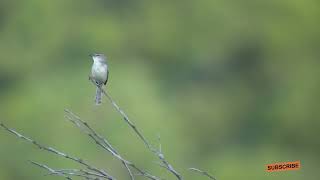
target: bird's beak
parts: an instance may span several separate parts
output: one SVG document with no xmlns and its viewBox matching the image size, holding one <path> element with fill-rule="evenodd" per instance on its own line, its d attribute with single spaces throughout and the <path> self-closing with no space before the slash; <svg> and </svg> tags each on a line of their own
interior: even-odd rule
<svg viewBox="0 0 320 180">
<path fill-rule="evenodd" d="M 94 54 L 89 54 L 90 57 L 93 57 Z"/>
</svg>

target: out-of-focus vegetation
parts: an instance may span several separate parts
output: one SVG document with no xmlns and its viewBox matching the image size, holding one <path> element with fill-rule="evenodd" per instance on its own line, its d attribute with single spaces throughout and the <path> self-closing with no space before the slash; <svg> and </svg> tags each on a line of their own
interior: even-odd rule
<svg viewBox="0 0 320 180">
<path fill-rule="evenodd" d="M 320 5 L 318 0 L 273 0 L 263 1 L 245 0 L 149 1 L 145 0 L 131 1 L 101 0 L 57 0 L 53 1 L 33 0 L 0 0 L 0 113 L 2 122 L 46 144 L 83 158 L 109 171 L 119 179 L 127 179 L 127 175 L 120 163 L 96 146 L 68 122 L 64 120 L 63 108 L 69 108 L 89 122 L 110 140 L 127 158 L 165 178 L 175 178 L 152 162 L 156 160 L 144 147 L 105 99 L 102 106 L 94 106 L 94 88 L 88 79 L 92 61 L 87 54 L 94 52 L 103 52 L 109 57 L 110 76 L 107 88 L 110 93 L 150 140 L 157 144 L 157 134 L 161 134 L 163 150 L 170 162 L 189 179 L 206 179 L 187 171 L 187 167 L 196 167 L 207 170 L 220 179 L 301 180 L 318 178 L 320 144 L 319 138 L 320 46 Z M 26 160 L 33 160 L 47 164 L 55 168 L 65 168 L 78 167 L 73 163 L 39 150 L 0 130 L 0 180 L 34 179 L 58 179 L 58 177 L 42 176 L 45 172 L 29 164 Z M 265 163 L 301 160 L 302 169 L 298 171 L 271 173 L 265 173 Z"/>
</svg>

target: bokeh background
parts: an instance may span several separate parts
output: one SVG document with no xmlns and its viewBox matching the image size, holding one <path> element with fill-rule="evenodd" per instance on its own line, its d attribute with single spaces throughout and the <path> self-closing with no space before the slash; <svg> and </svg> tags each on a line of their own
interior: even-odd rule
<svg viewBox="0 0 320 180">
<path fill-rule="evenodd" d="M 206 170 L 220 180 L 235 179 L 286 180 L 319 179 L 320 125 L 319 101 L 320 83 L 320 49 L 320 4 L 318 0 L 270 0 L 266 1 L 246 0 L 204 0 L 190 1 L 164 0 L 158 1 L 138 0 L 134 1 L 122 0 L 57 0 L 53 1 L 33 0 L 0 0 L 0 104 L 1 122 L 45 144 L 85 159 L 99 167 L 104 168 L 118 179 L 128 179 L 126 172 L 119 162 L 99 148 L 75 127 L 64 119 L 64 108 L 68 108 L 90 123 L 97 131 L 106 136 L 125 157 L 157 175 L 169 179 L 175 178 L 153 162 L 158 160 L 147 150 L 105 98 L 102 106 L 94 106 L 94 86 L 87 80 L 92 62 L 88 54 L 94 52 L 106 53 L 110 69 L 110 76 L 107 88 L 111 95 L 143 132 L 146 137 L 155 144 L 160 133 L 163 150 L 167 158 L 186 179 L 200 180 L 205 178 L 189 172 L 186 168 L 195 167 Z M 62 179 L 58 177 L 43 176 L 46 172 L 29 164 L 28 159 L 43 163 L 55 168 L 77 168 L 77 164 L 38 149 L 14 137 L 1 129 L 0 134 L 0 180 L 34 179 Z M 265 165 L 269 163 L 290 161 L 301 160 L 302 169 L 298 171 L 271 173 L 265 172 Z"/>
</svg>

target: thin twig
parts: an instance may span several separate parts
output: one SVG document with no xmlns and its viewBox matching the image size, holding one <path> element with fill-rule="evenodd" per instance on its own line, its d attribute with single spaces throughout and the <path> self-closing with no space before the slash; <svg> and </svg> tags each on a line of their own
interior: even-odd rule
<svg viewBox="0 0 320 180">
<path fill-rule="evenodd" d="M 158 157 L 161 161 L 162 162 L 158 164 L 162 167 L 163 167 L 169 171 L 177 177 L 177 179 L 181 180 L 183 179 L 182 177 L 173 167 L 165 158 L 164 154 L 162 152 L 162 146 L 160 140 L 160 136 L 158 137 L 159 143 L 159 149 L 152 149 L 151 151 L 158 156 Z"/>
<path fill-rule="evenodd" d="M 129 161 L 124 159 L 117 151 L 116 149 L 112 147 L 112 146 L 106 138 L 104 138 L 93 129 L 87 122 L 83 121 L 80 117 L 76 115 L 71 111 L 67 109 L 65 109 L 66 115 L 65 117 L 74 124 L 83 132 L 87 134 L 94 142 L 105 150 L 110 153 L 116 158 L 121 161 L 126 168 L 129 174 L 131 179 L 134 179 L 134 176 L 131 171 L 130 168 L 131 167 L 138 171 L 141 175 L 150 179 L 155 180 L 160 180 L 160 178 L 150 174 L 143 170 L 137 167 L 136 165 Z"/>
<path fill-rule="evenodd" d="M 215 180 L 217 179 L 205 171 L 200 170 L 196 168 L 189 168 L 189 170 L 196 172 L 199 174 L 206 176 L 213 180 Z"/>
<path fill-rule="evenodd" d="M 83 179 L 90 180 L 102 180 L 100 179 L 104 177 L 99 174 L 97 174 L 86 170 L 78 169 L 64 169 L 56 170 L 51 168 L 46 165 L 42 164 L 32 161 L 30 161 L 32 164 L 47 170 L 50 173 L 47 175 L 56 175 L 65 177 L 65 178 L 70 180 L 71 178 L 71 176 L 85 178 Z"/>
<path fill-rule="evenodd" d="M 50 174 L 54 175 L 61 176 L 69 180 L 72 180 L 72 178 L 60 172 L 57 172 L 57 171 L 53 169 L 48 167 L 48 166 L 38 163 L 31 161 L 30 161 L 32 164 L 42 168 L 45 169 L 50 172 Z"/>
<path fill-rule="evenodd" d="M 127 124 L 131 127 L 143 142 L 148 148 L 151 148 L 150 144 L 142 134 L 138 128 L 136 126 L 128 117 L 125 113 L 116 103 L 112 98 L 105 90 L 101 88 L 102 92 L 108 99 L 116 110 L 123 116 L 123 118 Z M 94 80 L 93 81 L 91 77 L 90 79 L 91 81 L 96 87 L 97 85 Z"/>
<path fill-rule="evenodd" d="M 119 113 L 123 118 L 123 119 L 134 131 L 143 142 L 147 148 L 148 149 L 156 155 L 161 161 L 168 171 L 169 171 L 179 180 L 183 180 L 183 178 L 173 167 L 165 158 L 163 153 L 159 150 L 158 149 L 153 147 L 142 134 L 138 128 L 136 126 L 128 117 L 125 112 L 121 109 L 109 94 L 102 88 L 101 89 L 102 93 L 106 96 L 112 105 Z M 96 87 L 97 85 L 93 79 L 94 78 L 89 77 L 89 79 Z"/>
<path fill-rule="evenodd" d="M 116 179 L 114 178 L 103 170 L 101 170 L 91 165 L 85 161 L 79 158 L 68 155 L 51 147 L 47 147 L 30 138 L 23 135 L 14 130 L 9 128 L 2 123 L 0 123 L 0 126 L 7 131 L 11 133 L 17 137 L 22 139 L 34 145 L 40 149 L 54 154 L 60 156 L 78 163 L 84 166 L 88 169 L 92 171 L 94 171 L 102 175 L 105 179 L 114 180 Z"/>
</svg>

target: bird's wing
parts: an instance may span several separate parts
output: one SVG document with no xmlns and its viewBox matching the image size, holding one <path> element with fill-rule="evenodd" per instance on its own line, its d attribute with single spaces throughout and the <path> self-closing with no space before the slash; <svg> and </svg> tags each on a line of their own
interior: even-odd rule
<svg viewBox="0 0 320 180">
<path fill-rule="evenodd" d="M 109 70 L 107 70 L 107 78 L 104 84 L 106 85 L 109 77 Z"/>
</svg>

